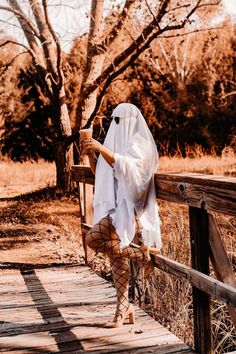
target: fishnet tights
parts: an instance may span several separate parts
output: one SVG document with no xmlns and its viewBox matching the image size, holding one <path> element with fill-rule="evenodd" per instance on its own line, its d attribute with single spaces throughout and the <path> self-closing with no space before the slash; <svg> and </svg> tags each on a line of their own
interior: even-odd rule
<svg viewBox="0 0 236 354">
<path fill-rule="evenodd" d="M 112 223 L 111 217 L 107 216 L 99 221 L 88 233 L 86 237 L 86 242 L 88 246 L 96 252 L 104 253 L 109 256 L 112 268 L 112 272 L 115 286 L 117 294 L 117 307 L 114 321 L 120 316 L 122 316 L 122 312 L 128 308 L 129 304 L 128 294 L 130 273 L 130 269 L 128 259 L 139 261 L 144 261 L 144 256 L 143 252 L 139 249 L 133 248 L 129 246 L 120 249 L 119 244 L 120 240 L 118 235 Z"/>
<path fill-rule="evenodd" d="M 86 236 L 86 242 L 88 246 L 96 252 L 99 253 L 99 252 L 104 253 L 111 258 L 122 258 L 124 257 L 133 260 L 139 261 L 143 261 L 145 257 L 142 251 L 138 247 L 137 249 L 130 246 L 127 246 L 120 249 L 119 244 L 120 240 L 118 235 L 112 223 L 111 217 L 107 216 L 99 221 L 96 225 L 93 226 Z"/>
<path fill-rule="evenodd" d="M 120 258 L 110 258 L 110 260 L 112 268 L 112 272 L 114 284 L 116 290 L 117 298 L 117 305 L 116 312 L 114 318 L 114 322 L 120 318 L 118 317 L 123 315 L 121 314 L 128 308 L 129 304 L 129 288 L 130 268 L 129 263 L 127 258 L 123 257 L 118 257 Z"/>
</svg>

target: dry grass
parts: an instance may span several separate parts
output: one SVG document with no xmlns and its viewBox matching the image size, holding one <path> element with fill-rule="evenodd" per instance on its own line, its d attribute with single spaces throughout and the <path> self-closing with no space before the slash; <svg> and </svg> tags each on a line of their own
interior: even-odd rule
<svg viewBox="0 0 236 354">
<path fill-rule="evenodd" d="M 41 195 L 41 199 L 27 201 L 19 200 L 2 201 L 2 217 L 0 221 L 2 232 L 0 236 L 4 236 L 2 244 L 6 248 L 1 251 L 2 259 L 21 262 L 27 262 L 26 254 L 30 262 L 74 262 L 78 261 L 78 254 L 82 252 L 81 243 L 78 237 L 77 201 L 65 197 L 57 199 Z M 146 291 L 147 309 L 155 318 L 187 343 L 193 345 L 192 326 L 193 316 L 191 298 L 191 286 L 185 281 L 174 277 L 156 269 L 146 284 Z M 42 162 L 18 164 L 4 162 L 0 164 L 0 197 L 10 197 L 35 190 L 55 183 L 55 165 Z M 162 222 L 163 254 L 182 263 L 190 265 L 190 253 L 188 215 L 188 208 L 171 203 L 159 201 Z M 182 159 L 177 157 L 173 158 L 161 157 L 160 162 L 160 172 L 168 171 L 177 172 L 198 172 L 208 174 L 235 176 L 236 166 L 236 159 L 234 156 L 212 157 L 200 156 L 194 159 L 190 158 Z M 236 349 L 236 334 L 226 308 L 222 303 L 214 300 L 212 308 L 213 319 L 212 321 L 214 352 L 217 354 Z M 218 220 L 228 253 L 231 257 L 232 265 L 235 269 L 236 244 L 235 239 L 236 220 L 232 217 L 221 215 L 217 215 Z M 102 266 L 104 258 L 101 254 L 93 263 L 97 271 L 109 273 L 109 266 L 107 262 Z M 15 230 L 18 234 L 18 240 L 14 239 Z M 22 250 L 18 250 L 22 241 Z"/>
<path fill-rule="evenodd" d="M 194 158 L 187 157 L 185 159 L 178 157 L 169 158 L 171 157 L 161 157 L 160 159 L 159 172 L 165 172 L 169 171 L 178 173 L 179 172 L 193 172 L 206 174 L 213 175 L 218 175 L 236 177 L 236 156 L 223 156 L 222 157 L 206 156 L 201 156 Z"/>
<path fill-rule="evenodd" d="M 55 185 L 56 176 L 55 175 L 56 171 L 54 163 L 49 163 L 41 160 L 38 162 L 33 162 L 15 163 L 11 161 L 6 161 L 0 162 L 0 173 L 1 177 L 0 182 L 0 199 L 11 195 L 11 197 L 22 194 L 31 192 L 44 187 Z M 220 157 L 206 156 L 201 156 L 194 158 L 190 158 L 188 157 L 184 159 L 179 157 L 161 157 L 160 159 L 159 172 L 195 172 L 207 174 L 212 174 L 232 176 L 236 176 L 236 156 L 224 156 Z"/>
<path fill-rule="evenodd" d="M 30 162 L 30 161 L 22 163 L 18 162 L 6 161 L 0 162 L 0 198 L 11 197 L 31 192 L 44 187 L 49 186 L 55 185 L 55 163 L 49 163 L 42 161 L 36 162 Z"/>
<path fill-rule="evenodd" d="M 149 303 L 147 308 L 158 321 L 164 325 L 179 337 L 186 343 L 193 346 L 193 312 L 191 299 L 192 293 L 192 289 L 188 282 L 158 270 L 157 269 L 146 284 L 146 297 Z M 162 254 L 181 263 L 191 266 L 190 259 L 189 223 L 188 222 L 188 208 L 184 206 L 180 206 L 173 203 L 159 202 L 162 221 L 162 233 L 163 245 Z M 212 323 L 213 343 L 214 353 L 219 354 L 236 349 L 236 332 L 234 328 L 225 305 L 218 301 L 212 300 Z M 228 254 L 231 260 L 232 268 L 236 271 L 235 259 L 232 255 L 236 256 L 236 248 L 235 237 L 236 221 L 233 217 L 217 214 L 216 217 L 219 224 Z M 212 270 L 211 276 L 215 276 Z"/>
</svg>

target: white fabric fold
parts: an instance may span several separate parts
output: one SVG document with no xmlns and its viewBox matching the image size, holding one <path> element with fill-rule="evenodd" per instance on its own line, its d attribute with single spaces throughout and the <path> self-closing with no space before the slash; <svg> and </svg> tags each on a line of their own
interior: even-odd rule
<svg viewBox="0 0 236 354">
<path fill-rule="evenodd" d="M 144 118 L 138 108 L 131 104 L 122 103 L 113 111 L 112 116 L 121 118 L 118 125 L 113 118 L 104 143 L 104 145 L 114 153 L 115 162 L 112 167 L 108 165 L 102 156 L 99 156 L 96 169 L 94 204 L 94 223 L 96 223 L 102 218 L 109 214 L 112 218 L 114 226 L 121 240 L 120 247 L 127 246 L 133 239 L 135 232 L 135 213 L 136 213 L 143 228 L 142 233 L 144 244 L 148 246 L 153 246 L 160 250 L 161 246 L 160 221 L 156 199 L 154 179 L 154 173 L 156 172 L 158 161 L 158 152 L 153 138 Z"/>
</svg>

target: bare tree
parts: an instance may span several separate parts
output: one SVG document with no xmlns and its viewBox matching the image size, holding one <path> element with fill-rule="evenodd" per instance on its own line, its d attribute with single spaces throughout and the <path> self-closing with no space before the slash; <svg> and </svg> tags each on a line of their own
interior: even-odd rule
<svg viewBox="0 0 236 354">
<path fill-rule="evenodd" d="M 91 51 L 94 65 L 90 67 L 86 64 L 86 71 L 78 102 L 77 128 L 84 125 L 88 128 L 98 111 L 105 93 L 110 84 L 116 77 L 122 73 L 149 47 L 153 40 L 165 34 L 172 33 L 177 36 L 188 26 L 190 31 L 197 31 L 197 21 L 203 26 L 203 18 L 205 14 L 208 19 L 210 10 L 215 11 L 218 5 L 220 5 L 220 0 L 209 1 L 205 0 L 187 1 L 165 0 L 154 2 L 146 0 L 126 0 L 123 8 L 111 30 L 107 34 L 95 33 L 96 41 L 92 40 L 88 42 L 87 62 L 91 61 L 90 55 Z M 141 15 L 146 14 L 145 21 L 140 21 L 140 26 L 136 26 L 137 21 L 141 19 Z M 125 42 L 127 46 L 122 46 L 122 37 L 130 37 Z M 99 62 L 100 68 L 96 65 L 96 58 L 104 58 Z M 103 0 L 94 2 L 101 4 L 99 10 L 101 13 Z M 121 51 L 115 50 L 117 44 Z M 103 61 L 103 67 L 100 66 Z M 140 7 L 143 11 L 141 14 Z M 193 24 L 194 20 L 195 15 L 195 24 Z M 94 20 L 96 15 L 93 15 Z M 101 38 L 98 42 L 99 37 Z M 104 59 L 109 58 L 109 60 Z"/>
<path fill-rule="evenodd" d="M 68 112 L 68 108 L 65 102 L 65 97 L 64 78 L 61 63 L 62 58 L 61 54 L 61 46 L 58 38 L 50 23 L 48 13 L 47 0 L 42 0 L 41 4 L 36 0 L 27 0 L 33 16 L 31 19 L 23 10 L 18 0 L 7 0 L 9 6 L 0 6 L 0 9 L 10 12 L 16 16 L 27 40 L 27 45 L 21 44 L 28 52 L 31 56 L 34 65 L 38 75 L 45 89 L 45 94 L 51 104 L 52 112 L 52 117 L 54 129 L 54 136 L 55 142 L 54 146 L 56 167 L 57 167 L 57 186 L 63 189 L 70 187 L 70 167 L 72 163 L 72 149 L 66 143 L 66 137 L 71 136 L 71 126 Z M 7 40 L 2 46 L 12 42 Z"/>
<path fill-rule="evenodd" d="M 153 40 L 165 33 L 177 33 L 187 26 L 191 26 L 193 16 L 197 17 L 209 12 L 209 9 L 214 9 L 220 4 L 220 0 L 195 0 L 191 1 L 183 0 L 161 0 L 157 1 L 147 0 L 126 0 L 121 8 L 117 8 L 105 18 L 104 11 L 104 0 L 91 0 L 90 25 L 87 43 L 87 54 L 83 79 L 78 94 L 76 127 L 77 132 L 81 126 L 90 126 L 99 109 L 106 90 L 115 78 L 122 73 L 149 47 Z M 27 48 L 40 78 L 45 84 L 48 98 L 52 107 L 55 136 L 55 157 L 57 169 L 57 184 L 62 188 L 67 188 L 70 183 L 70 166 L 72 162 L 72 157 L 70 145 L 78 136 L 78 132 L 72 135 L 68 110 L 65 100 L 64 78 L 62 68 L 62 52 L 59 40 L 49 20 L 47 0 L 29 0 L 25 1 L 30 7 L 33 18 L 29 18 L 28 13 L 23 11 L 20 5 L 20 0 L 7 0 L 9 6 L 0 6 L 0 10 L 8 11 L 16 16 L 23 31 L 28 44 Z"/>
</svg>

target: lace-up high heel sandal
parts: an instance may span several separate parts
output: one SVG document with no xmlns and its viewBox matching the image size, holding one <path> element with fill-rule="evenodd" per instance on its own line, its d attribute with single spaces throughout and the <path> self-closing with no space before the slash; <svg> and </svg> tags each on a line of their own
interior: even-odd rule
<svg viewBox="0 0 236 354">
<path fill-rule="evenodd" d="M 114 316 L 113 322 L 110 322 L 104 325 L 105 328 L 118 328 L 122 326 L 127 318 L 129 319 L 129 324 L 134 324 L 135 322 L 135 315 L 134 308 L 130 303 L 127 309 L 119 309 L 119 307 L 116 311 L 115 318 Z"/>
</svg>

